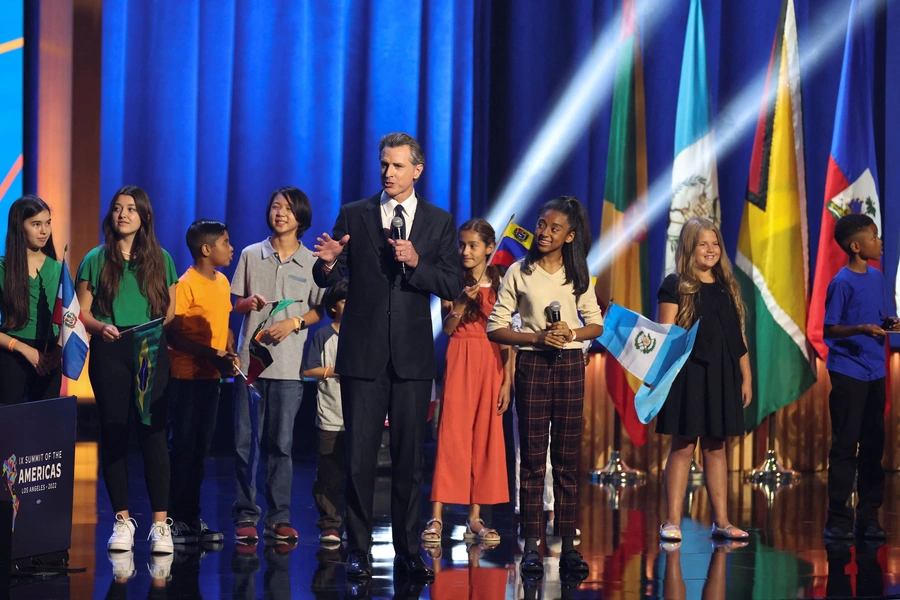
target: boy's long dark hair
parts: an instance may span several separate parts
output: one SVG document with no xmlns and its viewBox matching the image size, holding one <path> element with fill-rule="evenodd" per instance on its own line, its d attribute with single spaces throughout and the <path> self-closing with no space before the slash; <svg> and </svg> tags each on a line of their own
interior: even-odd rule
<svg viewBox="0 0 900 600">
<path fill-rule="evenodd" d="M 136 186 L 124 186 L 114 193 L 108 211 L 102 223 L 102 229 L 105 239 L 105 261 L 100 273 L 98 289 L 94 290 L 94 300 L 101 313 L 107 315 L 113 315 L 113 302 L 118 292 L 125 265 L 117 244 L 118 238 L 113 225 L 113 210 L 118 196 L 131 196 L 134 200 L 141 224 L 133 239 L 129 268 L 135 272 L 140 291 L 147 298 L 152 318 L 166 317 L 170 299 L 166 278 L 166 266 L 162 250 L 155 236 L 153 211 L 147 192 Z"/>
<path fill-rule="evenodd" d="M 591 239 L 589 227 L 589 217 L 582 203 L 575 196 L 561 196 L 544 204 L 538 212 L 538 220 L 549 210 L 554 210 L 563 214 L 569 222 L 570 230 L 575 232 L 575 237 L 571 243 L 564 244 L 562 254 L 566 277 L 565 282 L 573 284 L 576 296 L 586 292 L 590 286 L 591 280 L 587 262 L 587 258 L 591 245 Z M 531 274 L 533 270 L 533 265 L 542 255 L 539 249 L 535 238 L 524 259 L 521 271 L 525 274 Z"/>
<path fill-rule="evenodd" d="M 39 197 L 32 195 L 26 195 L 13 202 L 9 209 L 6 241 L 5 278 L 3 292 L 3 303 L 4 307 L 0 329 L 7 331 L 20 330 L 27 325 L 30 315 L 30 286 L 27 259 L 27 245 L 24 227 L 25 221 L 44 211 L 50 211 L 49 206 Z M 58 260 L 51 233 L 42 251 L 48 258 Z"/>
<path fill-rule="evenodd" d="M 286 200 L 288 209 L 292 212 L 298 224 L 298 228 L 296 234 L 297 239 L 300 240 L 303 234 L 307 231 L 311 224 L 312 211 L 310 201 L 307 195 L 301 190 L 292 186 L 287 186 L 275 190 L 271 195 L 266 210 L 266 223 L 270 231 L 274 231 L 272 225 L 269 220 L 269 216 L 273 203 L 279 194 Z"/>
<path fill-rule="evenodd" d="M 491 225 L 484 219 L 470 219 L 459 227 L 458 233 L 465 231 L 475 231 L 486 246 L 495 244 L 496 238 L 495 232 Z M 481 310 L 480 299 L 476 297 L 467 299 L 464 313 L 460 320 L 462 324 L 486 319 Z M 486 274 L 490 280 L 494 300 L 499 289 L 499 286 L 505 271 L 501 265 L 489 265 L 486 270 Z M 468 287 L 477 283 L 472 274 L 464 271 L 464 285 Z"/>
</svg>

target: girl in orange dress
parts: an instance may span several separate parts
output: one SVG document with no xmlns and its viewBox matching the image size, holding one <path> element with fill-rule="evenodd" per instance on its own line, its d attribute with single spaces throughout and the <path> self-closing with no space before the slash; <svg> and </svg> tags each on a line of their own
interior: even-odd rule
<svg viewBox="0 0 900 600">
<path fill-rule="evenodd" d="M 441 540 L 443 503 L 470 505 L 465 537 L 487 544 L 496 544 L 501 539 L 497 531 L 487 526 L 480 517 L 480 505 L 509 502 L 502 414 L 510 405 L 510 351 L 487 340 L 486 327 L 502 276 L 502 267 L 486 265 L 495 247 L 495 232 L 487 221 L 473 218 L 462 225 L 458 232 L 459 250 L 466 286 L 455 302 L 443 302 L 443 331 L 450 336 L 446 357 L 443 400 L 438 439 L 438 446 L 431 497 L 433 514 L 421 536 L 423 543 L 437 545 Z"/>
</svg>

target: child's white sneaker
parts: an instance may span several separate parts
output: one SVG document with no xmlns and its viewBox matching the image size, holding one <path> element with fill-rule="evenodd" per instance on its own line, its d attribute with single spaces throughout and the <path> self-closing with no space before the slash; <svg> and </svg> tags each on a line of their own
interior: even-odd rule
<svg viewBox="0 0 900 600">
<path fill-rule="evenodd" d="M 150 548 L 151 554 L 172 554 L 174 551 L 174 544 L 171 529 L 173 523 L 171 519 L 167 517 L 166 521 L 160 521 L 153 523 L 148 537 L 151 541 Z"/>
<path fill-rule="evenodd" d="M 126 519 L 120 514 L 116 514 L 116 522 L 113 528 L 113 532 L 108 541 L 108 551 L 127 552 L 132 551 L 134 544 L 134 532 L 137 527 L 136 522 L 131 518 Z"/>
</svg>

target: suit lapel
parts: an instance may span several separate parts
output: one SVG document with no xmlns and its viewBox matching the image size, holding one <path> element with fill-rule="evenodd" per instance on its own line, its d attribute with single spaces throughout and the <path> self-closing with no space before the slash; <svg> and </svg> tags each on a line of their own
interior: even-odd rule
<svg viewBox="0 0 900 600">
<path fill-rule="evenodd" d="M 366 205 L 365 210 L 361 213 L 361 217 L 364 223 L 364 227 L 373 245 L 376 250 L 383 250 L 386 242 L 382 225 L 380 206 L 380 193 L 370 198 Z"/>
<path fill-rule="evenodd" d="M 423 236 L 427 236 L 430 228 L 432 214 L 431 207 L 421 196 L 417 196 L 418 201 L 415 218 L 409 236 L 410 241 L 416 248 L 418 242 L 423 239 Z"/>
</svg>

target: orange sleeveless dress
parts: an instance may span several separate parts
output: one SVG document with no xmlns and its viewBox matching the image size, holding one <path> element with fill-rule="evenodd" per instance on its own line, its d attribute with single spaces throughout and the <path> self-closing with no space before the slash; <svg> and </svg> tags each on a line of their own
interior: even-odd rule
<svg viewBox="0 0 900 600">
<path fill-rule="evenodd" d="M 486 332 L 487 319 L 497 296 L 489 286 L 479 289 L 480 309 L 485 318 L 471 323 L 460 323 L 451 336 L 447 350 L 443 398 L 439 428 L 437 453 L 431 497 L 431 501 L 456 504 L 495 504 L 508 502 L 509 498 L 502 416 L 497 414 L 497 405 L 503 378 L 503 368 L 499 345 L 489 342 Z"/>
</svg>

